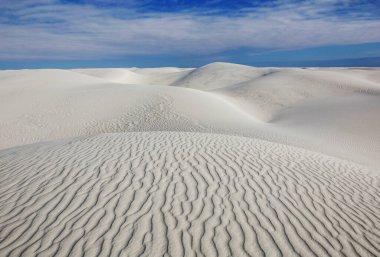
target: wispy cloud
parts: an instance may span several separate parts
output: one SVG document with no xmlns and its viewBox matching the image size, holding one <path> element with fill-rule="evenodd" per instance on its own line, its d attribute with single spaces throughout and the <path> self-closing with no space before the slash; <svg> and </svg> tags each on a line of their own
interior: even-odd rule
<svg viewBox="0 0 380 257">
<path fill-rule="evenodd" d="M 29 59 L 83 59 L 116 58 L 129 55 L 182 54 L 212 54 L 238 48 L 257 48 L 274 49 L 299 48 L 338 44 L 355 44 L 371 42 L 380 42 L 380 19 L 373 14 L 373 7 L 368 1 L 356 0 L 352 1 L 336 0 L 306 1 L 277 1 L 272 5 L 240 8 L 227 14 L 206 15 L 207 11 L 214 12 L 216 10 L 190 8 L 175 12 L 151 10 L 142 13 L 132 1 L 127 5 L 103 5 L 89 1 L 78 4 L 70 1 L 46 0 L 15 1 L 7 0 L 0 0 L 0 60 Z"/>
</svg>

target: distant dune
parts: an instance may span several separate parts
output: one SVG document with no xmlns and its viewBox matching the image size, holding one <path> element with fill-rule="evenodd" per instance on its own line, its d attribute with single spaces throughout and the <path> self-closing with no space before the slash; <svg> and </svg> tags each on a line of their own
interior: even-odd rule
<svg viewBox="0 0 380 257">
<path fill-rule="evenodd" d="M 171 68 L 141 69 L 136 68 L 120 69 L 36 70 L 0 71 L 0 201 L 0 256 L 380 256 L 380 68 L 261 68 L 225 63 L 213 63 L 196 69 Z"/>
</svg>

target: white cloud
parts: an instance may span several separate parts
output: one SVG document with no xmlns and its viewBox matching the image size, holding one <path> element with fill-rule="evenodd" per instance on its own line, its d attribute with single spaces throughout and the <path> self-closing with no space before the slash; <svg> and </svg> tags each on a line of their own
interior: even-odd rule
<svg viewBox="0 0 380 257">
<path fill-rule="evenodd" d="M 23 59 L 77 59 L 110 58 L 136 54 L 212 54 L 227 50 L 244 47 L 278 49 L 312 47 L 335 44 L 355 44 L 371 42 L 380 42 L 380 20 L 357 18 L 344 18 L 325 14 L 333 4 L 344 0 L 312 1 L 306 4 L 294 4 L 284 3 L 272 8 L 246 9 L 242 15 L 232 16 L 209 16 L 193 13 L 151 13 L 142 15 L 132 10 L 120 8 L 99 8 L 89 5 L 60 4 L 54 0 L 22 1 L 15 2 L 0 0 L 0 12 L 4 14 L 0 20 L 0 60 Z"/>
</svg>

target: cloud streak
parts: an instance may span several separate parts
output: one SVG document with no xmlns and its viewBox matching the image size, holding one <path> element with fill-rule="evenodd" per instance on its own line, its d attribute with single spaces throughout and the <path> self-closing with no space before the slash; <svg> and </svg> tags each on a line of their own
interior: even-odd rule
<svg viewBox="0 0 380 257">
<path fill-rule="evenodd" d="M 97 5 L 65 3 L 55 0 L 10 1 L 0 0 L 0 39 L 0 60 L 32 59 L 30 60 L 86 59 L 117 58 L 132 55 L 155 55 L 164 54 L 187 55 L 207 55 L 240 48 L 282 49 L 314 47 L 326 45 L 353 44 L 380 42 L 380 20 L 372 15 L 365 1 L 350 1 L 334 0 L 299 2 L 277 1 L 276 5 L 242 8 L 226 15 L 206 15 L 206 10 L 185 10 L 178 12 L 151 11 L 142 13 L 135 8 L 128 6 L 101 6 Z M 355 10 L 346 15 L 336 12 L 338 2 L 340 7 Z"/>
</svg>

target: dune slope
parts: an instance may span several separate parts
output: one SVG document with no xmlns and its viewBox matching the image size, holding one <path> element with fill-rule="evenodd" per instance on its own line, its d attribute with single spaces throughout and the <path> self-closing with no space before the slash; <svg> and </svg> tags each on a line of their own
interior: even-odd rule
<svg viewBox="0 0 380 257">
<path fill-rule="evenodd" d="M 325 155 L 275 143 L 247 138 L 203 133 L 165 132 L 111 134 L 75 140 L 70 142 L 33 145 L 20 148 L 0 151 L 0 256 L 7 256 L 355 256 L 380 256 L 380 177 L 361 166 Z"/>
<path fill-rule="evenodd" d="M 259 68 L 227 63 L 212 63 L 196 69 L 170 68 L 158 68 L 140 69 L 136 68 L 110 69 L 44 70 L 0 71 L 0 149 L 44 141 L 119 132 L 142 131 L 191 131 L 221 133 L 253 137 L 292 145 L 324 153 L 363 164 L 380 171 L 380 116 L 378 112 L 380 105 L 380 69 L 342 68 Z"/>
</svg>

